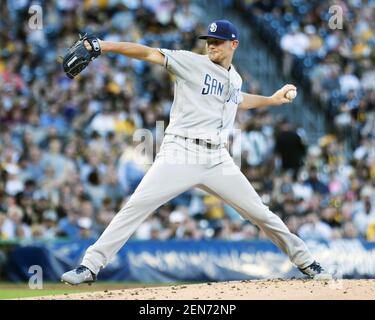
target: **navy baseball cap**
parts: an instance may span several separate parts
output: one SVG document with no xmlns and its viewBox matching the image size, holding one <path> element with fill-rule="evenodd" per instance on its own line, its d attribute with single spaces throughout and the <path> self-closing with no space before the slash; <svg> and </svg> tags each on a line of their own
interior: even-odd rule
<svg viewBox="0 0 375 320">
<path fill-rule="evenodd" d="M 238 40 L 238 31 L 236 27 L 230 21 L 226 20 L 217 20 L 213 22 L 208 26 L 207 35 L 205 35 L 199 36 L 199 39 L 215 38 L 223 40 Z"/>
</svg>

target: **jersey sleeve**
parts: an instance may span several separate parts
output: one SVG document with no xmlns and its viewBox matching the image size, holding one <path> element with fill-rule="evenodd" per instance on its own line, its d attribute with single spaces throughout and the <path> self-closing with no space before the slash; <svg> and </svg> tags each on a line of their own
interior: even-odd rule
<svg viewBox="0 0 375 320">
<path fill-rule="evenodd" d="M 179 50 L 159 49 L 159 50 L 164 56 L 164 66 L 167 70 L 175 75 L 180 78 L 185 79 L 189 76 L 194 68 L 194 65 L 196 65 L 193 52 L 183 50 Z"/>
</svg>

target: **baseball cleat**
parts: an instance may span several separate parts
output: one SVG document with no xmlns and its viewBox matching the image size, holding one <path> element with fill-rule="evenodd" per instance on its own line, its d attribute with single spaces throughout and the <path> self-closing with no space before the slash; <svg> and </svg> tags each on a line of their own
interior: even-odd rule
<svg viewBox="0 0 375 320">
<path fill-rule="evenodd" d="M 86 283 L 90 284 L 96 281 L 97 277 L 91 270 L 86 267 L 82 265 L 81 265 L 75 269 L 72 270 L 65 273 L 61 276 L 61 281 L 65 283 L 73 285 L 77 285 L 82 283 Z"/>
<path fill-rule="evenodd" d="M 316 280 L 332 280 L 332 275 L 324 270 L 318 262 L 314 261 L 312 264 L 305 268 L 299 268 L 300 271 L 304 274 L 310 277 L 311 279 Z"/>
</svg>

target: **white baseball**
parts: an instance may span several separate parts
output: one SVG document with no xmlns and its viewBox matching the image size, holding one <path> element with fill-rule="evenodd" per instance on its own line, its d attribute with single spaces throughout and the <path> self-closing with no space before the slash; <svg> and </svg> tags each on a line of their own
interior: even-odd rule
<svg viewBox="0 0 375 320">
<path fill-rule="evenodd" d="M 285 97 L 289 100 L 293 100 L 297 95 L 297 91 L 293 89 L 292 89 L 288 91 L 287 92 L 285 95 Z"/>
</svg>

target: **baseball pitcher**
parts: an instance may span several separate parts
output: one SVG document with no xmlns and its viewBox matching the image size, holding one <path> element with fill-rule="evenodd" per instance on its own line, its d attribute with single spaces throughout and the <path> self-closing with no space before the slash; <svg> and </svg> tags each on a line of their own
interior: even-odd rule
<svg viewBox="0 0 375 320">
<path fill-rule="evenodd" d="M 239 44 L 237 28 L 228 20 L 218 20 L 209 25 L 207 34 L 198 38 L 206 40 L 207 55 L 202 55 L 187 51 L 153 48 L 134 43 L 102 41 L 94 36 L 83 36 L 69 51 L 63 61 L 64 70 L 71 79 L 78 75 L 91 61 L 106 52 L 116 53 L 162 66 L 175 76 L 175 93 L 170 115 L 170 123 L 166 130 L 162 145 L 155 161 L 126 204 L 117 214 L 97 241 L 88 248 L 80 265 L 76 268 L 62 275 L 61 281 L 71 284 L 89 283 L 95 281 L 100 270 L 106 266 L 144 220 L 159 207 L 173 198 L 193 187 L 198 187 L 220 198 L 233 207 L 246 219 L 257 225 L 289 258 L 302 272 L 311 278 L 324 280 L 331 279 L 330 275 L 315 261 L 302 240 L 290 232 L 280 218 L 265 205 L 250 183 L 235 164 L 226 147 L 229 133 L 233 127 L 237 108 L 246 109 L 280 105 L 291 101 L 295 94 L 296 87 L 290 84 L 285 85 L 271 96 L 252 95 L 241 91 L 242 80 L 232 63 L 233 56 Z"/>
</svg>

